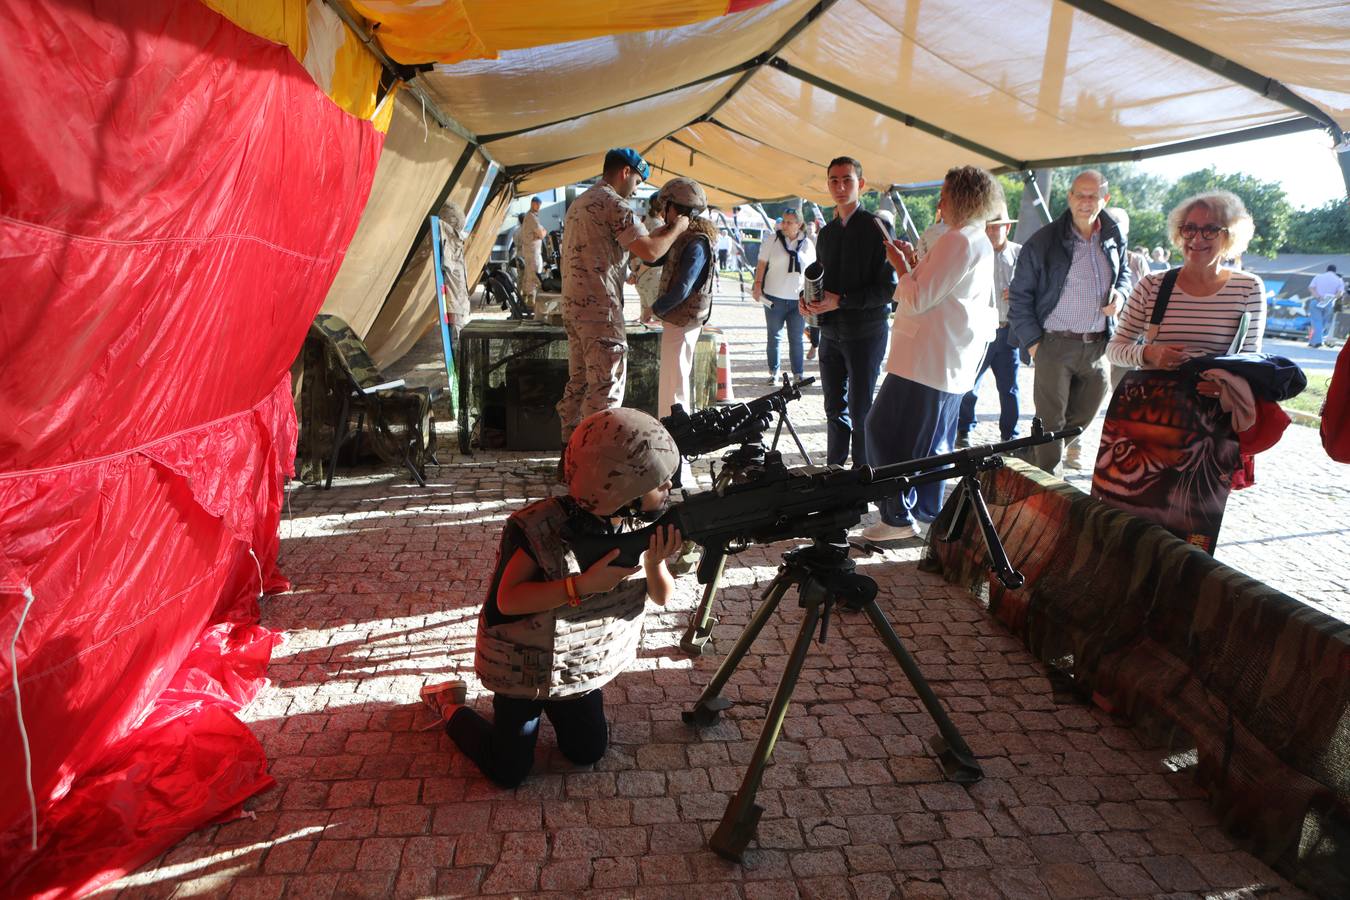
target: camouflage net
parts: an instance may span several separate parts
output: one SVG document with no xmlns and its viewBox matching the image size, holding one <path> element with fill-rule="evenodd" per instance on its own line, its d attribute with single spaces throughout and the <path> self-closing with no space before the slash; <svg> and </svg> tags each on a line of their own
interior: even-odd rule
<svg viewBox="0 0 1350 900">
<path fill-rule="evenodd" d="M 988 609 L 1044 663 L 1069 675 L 1082 695 L 1142 726 L 1173 751 L 1195 751 L 1195 775 L 1225 826 L 1257 855 L 1299 885 L 1327 896 L 1350 896 L 1350 627 L 1230 568 L 1158 526 L 1101 503 L 1033 467 L 1011 460 L 1006 468 L 981 475 L 982 488 L 1011 562 L 1028 578 L 1024 588 L 1009 591 L 986 574 L 984 546 L 971 515 L 957 541 L 930 543 L 924 566 L 988 599 Z M 952 513 L 950 503 L 932 532 L 937 536 Z"/>
<path fill-rule="evenodd" d="M 355 385 L 367 388 L 388 382 L 373 362 L 360 339 L 340 317 L 320 313 L 314 320 L 302 349 L 302 371 L 298 409 L 300 425 L 297 453 L 297 469 L 301 481 L 308 484 L 322 483 L 326 477 L 344 397 L 350 395 Z M 430 390 L 424 387 L 398 387 L 350 399 L 344 441 L 352 451 L 345 463 L 350 464 L 370 453 L 388 465 L 405 466 L 405 454 L 420 469 L 433 460 L 436 444 Z M 364 425 L 358 438 L 357 427 L 364 414 Z"/>
</svg>

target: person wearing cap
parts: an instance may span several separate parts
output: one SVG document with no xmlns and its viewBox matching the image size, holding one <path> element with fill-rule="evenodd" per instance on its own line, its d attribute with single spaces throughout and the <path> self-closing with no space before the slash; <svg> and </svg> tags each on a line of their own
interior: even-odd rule
<svg viewBox="0 0 1350 900">
<path fill-rule="evenodd" d="M 522 293 L 527 307 L 532 309 L 540 283 L 540 274 L 543 268 L 542 249 L 542 241 L 548 234 L 539 221 L 539 214 L 542 204 L 541 199 L 536 196 L 531 199 L 529 211 L 525 214 L 520 227 L 517 244 L 524 263 L 524 272 L 522 282 Z"/>
<path fill-rule="evenodd" d="M 582 417 L 604 409 L 622 405 L 626 378 L 627 343 L 623 307 L 623 287 L 630 252 L 651 263 L 664 256 L 676 238 L 688 228 L 689 220 L 684 215 L 648 234 L 628 202 L 639 184 L 649 176 L 649 166 L 634 149 L 622 148 L 607 152 L 601 179 L 575 199 L 565 215 L 562 254 L 562 310 L 569 351 L 569 379 L 557 408 L 564 447 Z"/>
<path fill-rule="evenodd" d="M 482 686 L 493 692 L 491 722 L 466 705 L 467 684 L 455 681 L 442 686 L 446 700 L 439 703 L 450 739 L 495 783 L 509 788 L 521 784 L 533 766 L 541 714 L 549 716 L 561 753 L 576 765 L 594 765 L 607 750 L 608 734 L 602 688 L 636 660 L 647 598 L 663 606 L 675 590 L 666 560 L 683 544 L 675 526 L 656 528 L 638 567 L 615 566 L 616 548 L 583 570 L 567 543 L 567 534 L 609 534 L 632 530 L 658 518 L 666 507 L 679 454 L 673 438 L 659 421 L 635 409 L 609 409 L 586 417 L 572 434 L 566 459 L 567 495 L 539 500 L 510 515 L 503 529 L 492 581 L 479 615 L 474 667 Z"/>
<path fill-rule="evenodd" d="M 994 251 L 994 299 L 998 314 L 998 330 L 986 349 L 972 388 L 962 399 L 958 419 L 956 446 L 968 446 L 975 423 L 975 414 L 979 385 L 985 373 L 993 369 L 1000 405 L 999 425 L 1001 440 L 1006 441 L 1017 436 L 1020 412 L 1017 379 L 1019 360 L 1018 351 L 1009 338 L 1008 315 L 1008 291 L 1021 245 L 1008 240 L 1009 226 L 1017 222 L 1008 216 L 1006 200 L 999 200 L 994 216 L 985 222 L 985 233 Z"/>
<path fill-rule="evenodd" d="M 717 230 L 703 214 L 707 206 L 706 196 L 701 186 L 691 178 L 677 177 L 667 182 L 658 193 L 654 207 L 668 225 L 683 216 L 689 223 L 688 228 L 676 238 L 667 254 L 652 312 L 662 323 L 658 393 L 658 415 L 670 415 L 672 404 L 679 404 L 687 411 L 692 410 L 689 382 L 697 339 L 711 312 L 713 291 L 712 274 Z"/>
</svg>

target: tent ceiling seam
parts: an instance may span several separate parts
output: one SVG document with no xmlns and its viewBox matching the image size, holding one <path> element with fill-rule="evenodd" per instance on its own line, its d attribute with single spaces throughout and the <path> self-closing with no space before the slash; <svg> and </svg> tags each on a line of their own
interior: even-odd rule
<svg viewBox="0 0 1350 900">
<path fill-rule="evenodd" d="M 470 131 L 444 112 L 425 88 L 414 80 L 416 73 L 409 75 L 409 67 L 403 66 L 394 61 L 383 49 L 376 38 L 363 26 L 358 18 L 342 0 L 323 0 L 361 41 L 364 46 L 390 75 L 407 86 L 408 90 L 420 101 L 441 127 L 450 131 L 480 150 L 486 162 L 495 162 L 481 146 L 480 140 Z"/>
<path fill-rule="evenodd" d="M 909 127 L 915 128 L 943 140 L 1002 163 L 1011 168 L 1025 168 L 1024 163 L 1005 153 L 970 140 L 938 126 L 823 79 L 780 58 L 775 58 L 769 63 L 772 67 L 812 86 Z"/>
<path fill-rule="evenodd" d="M 1219 135 L 1134 150 L 1032 160 L 1022 163 L 1020 169 L 1006 168 L 995 169 L 995 173 L 1119 162 L 1136 162 L 1156 157 L 1213 148 L 1232 144 L 1312 130 L 1325 130 L 1325 122 L 1306 116 Z"/>
<path fill-rule="evenodd" d="M 828 160 L 817 160 L 802 156 L 794 152 L 773 146 L 762 140 L 729 125 L 719 119 L 713 118 L 707 118 L 705 122 L 744 139 L 777 151 L 793 158 L 824 169 L 827 164 Z"/>
<path fill-rule="evenodd" d="M 644 102 L 724 78 L 756 68 L 763 64 L 765 58 L 761 55 L 736 65 L 683 84 L 664 89 L 647 95 L 626 100 L 565 118 L 518 129 L 481 135 L 479 140 L 485 144 L 569 123 L 581 119 L 622 108 L 630 105 Z"/>
<path fill-rule="evenodd" d="M 1334 117 L 1310 101 L 1300 96 L 1280 82 L 1102 0 L 1058 0 L 1068 6 L 1099 19 L 1129 34 L 1273 101 L 1320 122 L 1339 141 L 1345 135 Z"/>
<path fill-rule="evenodd" d="M 753 180 L 757 177 L 707 151 L 696 147 L 673 135 L 665 140 L 686 150 L 691 154 L 702 155 L 712 162 L 732 172 Z M 712 185 L 714 187 L 725 192 L 741 196 L 748 200 L 752 199 L 739 192 Z"/>
<path fill-rule="evenodd" d="M 835 5 L 839 0 L 821 0 L 792 25 L 758 58 L 762 60 L 760 65 L 771 64 L 782 50 L 803 31 Z M 706 120 L 716 114 L 752 78 L 760 66 L 756 66 L 743 74 L 728 90 L 726 94 L 711 106 L 702 118 Z"/>
</svg>

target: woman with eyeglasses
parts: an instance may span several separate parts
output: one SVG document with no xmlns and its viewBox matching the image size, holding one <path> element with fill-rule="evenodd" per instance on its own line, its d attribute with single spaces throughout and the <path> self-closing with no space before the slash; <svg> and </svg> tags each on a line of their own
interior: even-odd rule
<svg viewBox="0 0 1350 900">
<path fill-rule="evenodd" d="M 1114 392 L 1108 408 L 1094 472 L 1092 497 L 1161 525 L 1189 543 L 1213 553 L 1229 491 L 1243 463 L 1238 433 L 1254 421 L 1252 394 L 1242 381 L 1203 363 L 1181 369 L 1188 359 L 1260 352 L 1265 320 L 1264 286 L 1259 276 L 1223 265 L 1225 259 L 1241 256 L 1254 233 L 1253 220 L 1240 199 L 1230 192 L 1218 191 L 1188 197 L 1168 215 L 1169 236 L 1182 253 L 1182 267 L 1145 275 L 1136 286 L 1105 354 L 1114 365 L 1131 367 Z"/>
<path fill-rule="evenodd" d="M 1242 255 L 1254 233 L 1254 223 L 1240 198 L 1224 190 L 1191 196 L 1174 208 L 1167 219 L 1171 241 L 1182 253 L 1183 262 L 1174 279 L 1161 322 L 1152 325 L 1157 298 L 1169 272 L 1153 272 L 1139 279 L 1105 354 L 1114 365 L 1147 369 L 1176 369 L 1189 357 L 1227 353 L 1245 312 L 1250 314 L 1241 352 L 1260 352 L 1265 318 L 1264 285 L 1255 274 L 1225 267 L 1222 260 Z"/>
</svg>

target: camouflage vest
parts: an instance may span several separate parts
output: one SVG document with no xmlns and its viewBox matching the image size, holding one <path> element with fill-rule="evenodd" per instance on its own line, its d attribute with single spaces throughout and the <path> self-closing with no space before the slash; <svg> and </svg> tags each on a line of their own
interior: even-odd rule
<svg viewBox="0 0 1350 900">
<path fill-rule="evenodd" d="M 713 249 L 715 244 L 708 236 L 691 224 L 690 228 L 677 237 L 668 251 L 657 296 L 665 293 L 674 277 L 684 250 L 691 240 L 702 238 L 707 246 L 709 263 L 707 273 L 701 284 L 695 285 L 693 292 L 679 306 L 659 318 L 673 326 L 682 327 L 705 324 L 710 316 L 712 304 Z"/>
<path fill-rule="evenodd" d="M 504 696 L 532 699 L 559 699 L 582 694 L 605 685 L 634 661 L 640 640 L 647 593 L 646 579 L 629 579 L 607 593 L 587 596 L 577 608 L 566 605 L 498 625 L 487 625 L 485 613 L 480 613 L 474 668 L 485 687 Z M 560 498 L 549 498 L 532 504 L 513 514 L 546 580 L 557 580 L 580 572 L 575 556 L 564 545 L 559 537 L 568 514 Z M 497 566 L 504 567 L 508 559 L 506 546 Z"/>
</svg>

